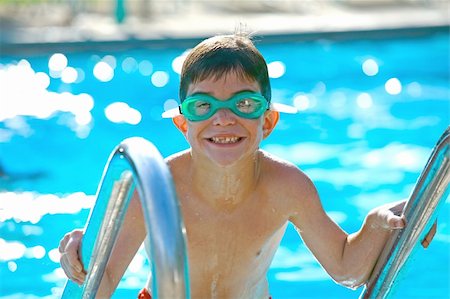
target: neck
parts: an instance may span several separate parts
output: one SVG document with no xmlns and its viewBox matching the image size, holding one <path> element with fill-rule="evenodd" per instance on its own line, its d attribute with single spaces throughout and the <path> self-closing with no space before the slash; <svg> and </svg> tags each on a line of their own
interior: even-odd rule
<svg viewBox="0 0 450 299">
<path fill-rule="evenodd" d="M 192 170 L 191 175 L 193 187 L 200 196 L 202 198 L 217 206 L 232 206 L 238 204 L 248 197 L 255 188 L 260 176 L 260 166 L 261 154 L 258 150 L 253 156 L 228 166 L 220 166 L 204 159 L 197 159 L 193 156 Z"/>
</svg>

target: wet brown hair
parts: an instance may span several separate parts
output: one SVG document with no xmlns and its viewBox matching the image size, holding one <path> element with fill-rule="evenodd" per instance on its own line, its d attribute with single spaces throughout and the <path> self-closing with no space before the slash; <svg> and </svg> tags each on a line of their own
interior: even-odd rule
<svg viewBox="0 0 450 299">
<path fill-rule="evenodd" d="M 210 78 L 217 79 L 232 72 L 242 76 L 242 79 L 250 80 L 254 80 L 260 85 L 261 93 L 270 103 L 271 97 L 271 89 L 266 61 L 260 52 L 254 45 L 249 36 L 245 34 L 234 34 L 232 35 L 223 35 L 215 36 L 205 40 L 192 49 L 184 61 L 181 73 L 179 95 L 182 103 L 186 97 L 188 88 L 191 83 L 195 83 Z"/>
</svg>

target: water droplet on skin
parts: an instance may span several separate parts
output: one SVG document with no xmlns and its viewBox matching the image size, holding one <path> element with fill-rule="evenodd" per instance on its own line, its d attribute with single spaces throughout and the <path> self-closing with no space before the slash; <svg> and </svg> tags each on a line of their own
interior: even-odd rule
<svg viewBox="0 0 450 299">
<path fill-rule="evenodd" d="M 217 298 L 217 285 L 219 277 L 219 273 L 218 275 L 217 273 L 213 275 L 211 286 L 211 298 L 213 299 Z"/>
</svg>

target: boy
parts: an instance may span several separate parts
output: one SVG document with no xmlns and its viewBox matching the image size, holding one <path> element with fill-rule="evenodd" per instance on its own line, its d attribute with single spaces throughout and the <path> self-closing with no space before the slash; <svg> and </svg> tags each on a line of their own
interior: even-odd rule
<svg viewBox="0 0 450 299">
<path fill-rule="evenodd" d="M 178 196 L 187 233 L 188 258 L 190 273 L 191 298 L 270 298 L 266 274 L 289 221 L 296 227 L 305 243 L 331 277 L 337 282 L 348 287 L 355 288 L 366 282 L 384 245 L 392 230 L 405 227 L 404 217 L 400 217 L 404 202 L 387 205 L 372 210 L 367 216 L 359 232 L 349 235 L 337 226 L 323 210 L 315 187 L 306 175 L 295 166 L 259 149 L 260 142 L 271 134 L 277 123 L 280 113 L 270 104 L 271 92 L 266 62 L 249 38 L 241 34 L 212 37 L 197 45 L 186 58 L 182 69 L 180 87 L 180 113 L 169 112 L 173 118 L 173 123 L 189 142 L 190 149 L 167 158 Z M 139 200 L 134 197 L 130 204 L 121 233 L 115 247 L 98 292 L 98 297 L 108 297 L 112 294 L 128 265 L 143 241 L 146 234 Z M 77 254 L 82 232 L 78 230 L 67 234 L 60 244 L 61 264 L 69 278 L 80 283 L 86 278 Z"/>
</svg>

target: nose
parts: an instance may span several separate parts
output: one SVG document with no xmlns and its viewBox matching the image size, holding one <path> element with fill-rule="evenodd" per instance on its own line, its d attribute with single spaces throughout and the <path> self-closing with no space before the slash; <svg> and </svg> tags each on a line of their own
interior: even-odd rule
<svg viewBox="0 0 450 299">
<path fill-rule="evenodd" d="M 223 109 L 219 109 L 212 117 L 213 117 L 213 124 L 216 125 L 225 126 L 235 124 L 236 120 L 236 117 L 234 113 L 228 109 L 224 108 Z"/>
</svg>

